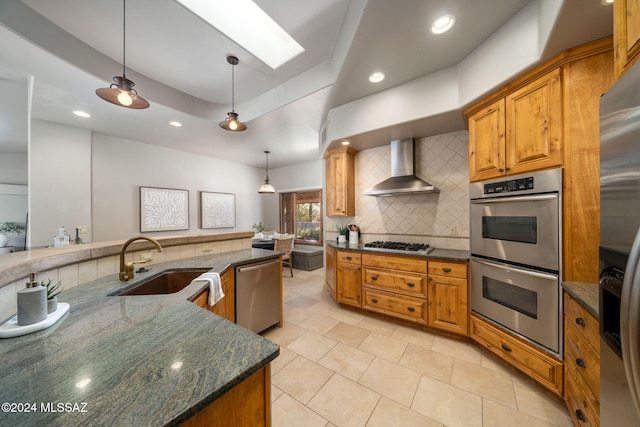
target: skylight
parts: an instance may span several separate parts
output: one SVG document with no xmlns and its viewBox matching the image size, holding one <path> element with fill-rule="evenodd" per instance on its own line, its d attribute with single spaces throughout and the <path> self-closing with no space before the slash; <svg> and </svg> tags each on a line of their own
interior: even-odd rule
<svg viewBox="0 0 640 427">
<path fill-rule="evenodd" d="M 236 0 L 232 2 L 219 0 L 175 0 L 255 56 L 274 70 L 306 50 L 300 45 L 258 6 L 252 0 Z"/>
</svg>

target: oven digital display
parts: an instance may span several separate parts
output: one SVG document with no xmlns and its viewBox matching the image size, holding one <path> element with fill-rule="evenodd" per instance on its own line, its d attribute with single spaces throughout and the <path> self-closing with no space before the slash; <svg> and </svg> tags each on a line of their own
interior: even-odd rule
<svg viewBox="0 0 640 427">
<path fill-rule="evenodd" d="M 492 183 L 484 184 L 484 194 L 493 194 L 529 190 L 534 190 L 534 177 L 526 177 L 524 178 L 514 179 L 510 180 Z"/>
</svg>

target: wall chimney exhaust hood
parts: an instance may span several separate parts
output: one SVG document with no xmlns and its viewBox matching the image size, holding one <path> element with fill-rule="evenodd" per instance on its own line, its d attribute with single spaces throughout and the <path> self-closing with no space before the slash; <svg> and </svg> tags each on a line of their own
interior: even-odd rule
<svg viewBox="0 0 640 427">
<path fill-rule="evenodd" d="M 391 141 L 391 177 L 373 186 L 362 193 L 363 195 L 378 196 L 392 196 L 418 194 L 433 193 L 440 192 L 435 186 L 414 175 L 414 142 L 412 138 Z"/>
</svg>

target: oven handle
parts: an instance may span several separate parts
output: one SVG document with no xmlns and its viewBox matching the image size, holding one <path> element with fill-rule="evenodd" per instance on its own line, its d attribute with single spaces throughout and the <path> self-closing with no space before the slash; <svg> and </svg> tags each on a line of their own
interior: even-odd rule
<svg viewBox="0 0 640 427">
<path fill-rule="evenodd" d="M 499 203 L 509 202 L 513 202 L 522 201 L 522 202 L 533 201 L 550 200 L 559 198 L 557 194 L 544 194 L 542 195 L 520 196 L 506 197 L 502 197 L 487 199 L 474 199 L 469 202 L 472 204 Z"/>
<path fill-rule="evenodd" d="M 494 267 L 506 271 L 511 271 L 522 274 L 544 279 L 553 280 L 558 280 L 558 276 L 544 273 L 540 272 L 535 272 L 527 270 L 520 269 L 509 265 L 509 266 L 502 264 L 484 261 L 476 258 L 472 258 L 472 261 L 491 267 Z"/>
</svg>

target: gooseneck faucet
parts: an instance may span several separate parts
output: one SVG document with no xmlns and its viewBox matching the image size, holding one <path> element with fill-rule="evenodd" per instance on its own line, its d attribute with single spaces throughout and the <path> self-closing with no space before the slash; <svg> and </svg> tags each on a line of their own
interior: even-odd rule
<svg viewBox="0 0 640 427">
<path fill-rule="evenodd" d="M 134 264 L 145 263 L 148 261 L 139 261 L 129 262 L 125 263 L 125 252 L 128 246 L 133 242 L 139 240 L 146 240 L 154 244 L 159 252 L 163 250 L 159 242 L 152 238 L 144 236 L 137 236 L 130 239 L 124 243 L 120 251 L 119 258 L 120 256 L 120 260 L 119 281 L 126 281 L 130 280 L 134 278 Z"/>
</svg>

